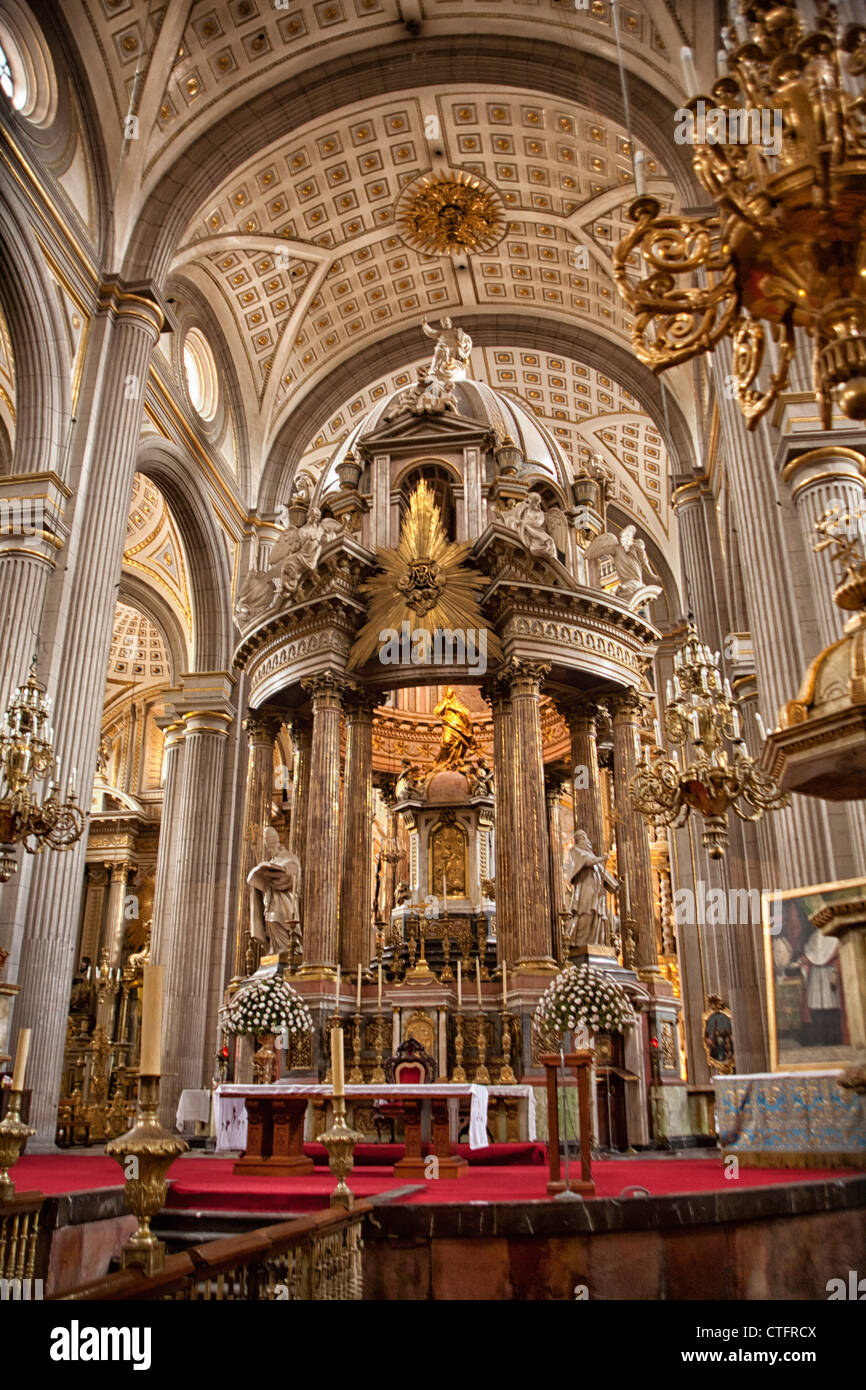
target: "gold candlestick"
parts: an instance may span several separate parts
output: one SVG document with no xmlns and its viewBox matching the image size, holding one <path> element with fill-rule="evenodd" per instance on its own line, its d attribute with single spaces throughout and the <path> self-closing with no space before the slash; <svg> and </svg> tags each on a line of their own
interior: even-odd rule
<svg viewBox="0 0 866 1390">
<path fill-rule="evenodd" d="M 331 1085 L 333 1081 L 332 1058 L 330 1048 L 331 1033 L 333 1028 L 341 1026 L 341 1018 L 338 1012 L 333 1012 L 327 1019 L 327 1026 L 325 1031 L 328 1049 L 328 1065 L 324 1079 L 325 1084 Z"/>
<path fill-rule="evenodd" d="M 478 1063 L 474 1077 L 475 1082 L 481 1084 L 490 1084 L 491 1080 L 486 1064 L 487 1041 L 486 1036 L 486 1023 L 484 1015 L 480 1013 L 476 1022 L 476 1041 L 478 1056 Z"/>
<path fill-rule="evenodd" d="M 379 1011 L 376 1015 L 375 1037 L 376 1063 L 371 1076 L 371 1084 L 383 1084 L 386 1080 L 383 1065 L 383 1051 L 385 1024 L 385 1015 Z"/>
<path fill-rule="evenodd" d="M 503 1061 L 499 1076 L 499 1084 L 516 1084 L 516 1077 L 511 1066 L 511 1051 L 510 1014 L 504 1008 L 501 1012 L 502 1024 L 502 1053 Z"/>
<path fill-rule="evenodd" d="M 331 1207 L 342 1206 L 349 1210 L 353 1209 L 355 1200 L 354 1195 L 345 1180 L 347 1175 L 353 1168 L 353 1152 L 355 1145 L 363 1139 L 363 1134 L 349 1128 L 345 1121 L 346 1101 L 343 1095 L 334 1095 L 332 1100 L 334 1116 L 331 1128 L 320 1136 L 319 1140 L 328 1150 L 330 1171 L 338 1180 L 337 1185 L 329 1198 Z"/>
<path fill-rule="evenodd" d="M 442 946 L 444 962 L 444 966 L 439 978 L 442 983 L 449 983 L 454 981 L 454 974 L 451 968 L 450 963 L 451 939 L 447 933 L 443 933 L 442 938 Z"/>
<path fill-rule="evenodd" d="M 23 1095 L 22 1090 L 12 1090 L 9 1094 L 8 1108 L 6 1115 L 0 1124 L 0 1200 L 9 1200 L 15 1195 L 15 1185 L 10 1178 L 8 1170 L 17 1162 L 26 1146 L 27 1139 L 35 1134 L 36 1130 L 20 1121 L 20 1113 Z"/>
<path fill-rule="evenodd" d="M 451 1078 L 452 1083 L 459 1084 L 466 1083 L 467 1079 L 463 1064 L 463 1015 L 458 1011 L 455 1015 L 455 1054 L 456 1064 L 453 1070 Z"/>
<path fill-rule="evenodd" d="M 131 1130 L 106 1145 L 106 1152 L 123 1167 L 125 1175 L 125 1200 L 130 1211 L 138 1218 L 139 1227 L 120 1252 L 121 1268 L 139 1267 L 148 1278 L 161 1271 L 165 1261 L 165 1244 L 156 1238 L 150 1228 L 150 1222 L 163 1206 L 167 1195 L 166 1172 L 174 1160 L 189 1147 L 186 1141 L 165 1131 L 157 1119 L 160 1082 L 159 1075 L 148 1074 L 140 1076 L 137 1117 Z"/>
<path fill-rule="evenodd" d="M 361 1064 L 361 1038 L 362 1016 L 359 1011 L 353 1017 L 353 1064 L 349 1076 L 350 1084 L 363 1084 L 364 1079 Z"/>
</svg>

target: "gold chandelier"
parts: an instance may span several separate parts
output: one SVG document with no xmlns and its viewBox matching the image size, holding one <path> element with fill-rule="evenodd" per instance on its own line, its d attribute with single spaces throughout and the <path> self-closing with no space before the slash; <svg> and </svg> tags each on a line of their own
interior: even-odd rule
<svg viewBox="0 0 866 1390">
<path fill-rule="evenodd" d="M 65 803 L 59 800 L 59 762 L 53 751 L 53 729 L 49 726 L 50 700 L 43 685 L 37 680 L 32 666 L 26 684 L 15 691 L 0 731 L 0 883 L 7 883 L 18 867 L 13 848 L 21 842 L 29 853 L 38 853 L 47 848 L 64 851 L 69 849 L 80 839 L 85 822 L 83 813 L 75 802 L 75 769 L 70 777 Z M 40 802 L 36 795 L 35 784 L 50 776 L 46 797 Z"/>
<path fill-rule="evenodd" d="M 395 204 L 394 219 L 397 232 L 406 245 L 427 256 L 452 255 L 490 251 L 504 236 L 507 224 L 505 205 L 497 189 L 480 175 L 464 170 L 439 170 L 423 175 L 405 186 Z"/>
<path fill-rule="evenodd" d="M 866 67 L 866 26 L 837 29 L 835 4 L 822 0 L 816 29 L 806 29 L 792 0 L 740 0 L 740 17 L 724 33 L 727 69 L 706 96 L 693 95 L 683 110 L 685 139 L 693 145 L 692 163 L 698 178 L 717 206 L 717 213 L 702 217 L 660 215 L 661 204 L 638 185 L 627 215 L 637 226 L 616 248 L 613 274 L 633 314 L 632 343 L 638 357 L 657 373 L 712 349 L 728 335 L 733 339 L 733 364 L 738 400 L 751 429 L 787 383 L 798 326 L 814 340 L 813 379 L 824 428 L 830 429 L 834 400 L 851 419 L 866 419 L 866 111 L 862 80 Z M 773 335 L 769 379 L 764 390 L 756 386 L 767 346 L 766 322 Z M 643 263 L 635 270 L 635 252 Z"/>
<path fill-rule="evenodd" d="M 728 681 L 721 678 L 718 654 L 699 641 L 695 626 L 690 622 L 684 646 L 674 654 L 674 678 L 668 682 L 664 729 L 674 750 L 670 759 L 656 748 L 651 759 L 644 754 L 628 790 L 639 811 L 657 826 L 682 827 L 692 810 L 701 815 L 705 823 L 702 842 L 712 859 L 722 858 L 729 840 L 727 818 L 731 808 L 744 820 L 757 821 L 768 810 L 782 809 L 790 798 L 746 753 L 739 712 Z M 687 763 L 687 746 L 690 742 L 695 752 Z M 751 807 L 751 811 L 741 808 L 740 801 Z"/>
</svg>

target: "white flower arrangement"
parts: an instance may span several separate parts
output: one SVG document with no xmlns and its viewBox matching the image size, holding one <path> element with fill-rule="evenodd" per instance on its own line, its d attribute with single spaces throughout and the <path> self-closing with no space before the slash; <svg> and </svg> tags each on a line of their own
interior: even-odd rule
<svg viewBox="0 0 866 1390">
<path fill-rule="evenodd" d="M 635 1021 L 625 990 L 611 978 L 586 964 L 568 966 L 556 977 L 539 1001 L 533 1019 L 533 1027 L 543 1048 L 558 1048 L 566 1031 L 584 1028 L 591 1034 L 620 1030 L 627 1024 Z"/>
<path fill-rule="evenodd" d="M 312 1016 L 304 1001 L 287 981 L 278 976 L 272 976 L 243 985 L 234 996 L 225 1010 L 224 1030 L 231 1034 L 247 1035 L 288 1033 L 293 1034 L 312 1033 L 314 1026 Z"/>
</svg>

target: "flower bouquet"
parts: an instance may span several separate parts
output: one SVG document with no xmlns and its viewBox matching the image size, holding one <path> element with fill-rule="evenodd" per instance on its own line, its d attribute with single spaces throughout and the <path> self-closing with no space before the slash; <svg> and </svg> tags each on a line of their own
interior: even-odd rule
<svg viewBox="0 0 866 1390">
<path fill-rule="evenodd" d="M 584 1030 L 590 1034 L 619 1030 L 635 1020 L 625 990 L 611 978 L 586 964 L 568 966 L 553 981 L 539 1001 L 533 1019 L 533 1028 L 542 1051 L 559 1051 L 567 1032 Z"/>
<path fill-rule="evenodd" d="M 244 1035 L 279 1034 L 285 1031 L 291 1034 L 312 1033 L 314 1025 L 312 1017 L 306 1004 L 290 984 L 278 975 L 252 981 L 239 989 L 225 1010 L 223 1027 L 226 1033 Z"/>
</svg>

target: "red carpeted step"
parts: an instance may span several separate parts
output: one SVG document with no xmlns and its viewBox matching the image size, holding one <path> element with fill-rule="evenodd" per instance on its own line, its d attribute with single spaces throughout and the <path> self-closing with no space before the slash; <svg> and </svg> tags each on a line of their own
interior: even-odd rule
<svg viewBox="0 0 866 1390">
<path fill-rule="evenodd" d="M 547 1163 L 547 1150 L 544 1144 L 536 1142 L 500 1143 L 474 1150 L 467 1144 L 454 1145 L 454 1152 L 468 1161 L 472 1165 L 488 1166 L 511 1165 L 537 1165 Z M 392 1165 L 404 1156 L 404 1146 L 400 1144 L 378 1143 L 362 1143 L 355 1146 L 354 1159 L 355 1167 L 371 1165 L 379 1166 Z M 319 1143 L 304 1144 L 304 1152 L 318 1165 L 327 1166 L 328 1158 L 326 1148 Z M 431 1152 L 431 1146 L 427 1144 L 424 1149 L 425 1154 Z"/>
</svg>

